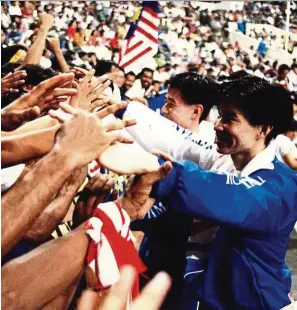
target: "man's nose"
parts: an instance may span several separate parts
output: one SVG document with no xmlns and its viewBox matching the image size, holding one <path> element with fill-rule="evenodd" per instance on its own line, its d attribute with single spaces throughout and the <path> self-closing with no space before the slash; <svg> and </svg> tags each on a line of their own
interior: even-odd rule
<svg viewBox="0 0 297 310">
<path fill-rule="evenodd" d="M 214 130 L 217 131 L 221 131 L 223 130 L 223 126 L 222 119 L 220 118 L 218 118 L 215 123 L 214 126 Z"/>
<path fill-rule="evenodd" d="M 164 115 L 166 115 L 168 112 L 166 105 L 165 103 L 161 109 L 161 113 Z"/>
</svg>

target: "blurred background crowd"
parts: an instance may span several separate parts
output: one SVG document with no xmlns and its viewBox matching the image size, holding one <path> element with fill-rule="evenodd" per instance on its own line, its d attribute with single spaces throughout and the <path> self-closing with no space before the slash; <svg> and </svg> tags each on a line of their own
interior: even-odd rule
<svg viewBox="0 0 297 310">
<path fill-rule="evenodd" d="M 172 2 L 160 1 L 160 19 L 158 51 L 153 60 L 147 66 L 154 71 L 153 80 L 162 87 L 172 74 L 176 74 L 188 70 L 196 71 L 200 74 L 220 79 L 242 69 L 248 72 L 282 84 L 291 91 L 297 91 L 297 71 L 296 67 L 297 45 L 295 33 L 297 37 L 297 8 L 295 3 L 291 1 L 289 24 L 289 30 L 292 35 L 288 41 L 288 52 L 293 58 L 284 63 L 276 57 L 268 57 L 269 47 L 277 48 L 281 50 L 285 48 L 286 2 L 235 2 L 225 9 L 205 8 L 206 4 L 195 1 L 186 1 Z M 38 22 L 41 15 L 45 12 L 54 16 L 53 25 L 48 33 L 48 37 L 59 39 L 59 44 L 67 63 L 87 69 L 94 68 L 100 59 L 111 60 L 117 64 L 119 59 L 119 53 L 131 22 L 137 18 L 141 7 L 139 2 L 79 1 L 60 1 L 53 2 L 43 1 L 1 2 L 2 33 L 1 38 L 2 48 L 13 45 L 20 44 L 29 47 L 35 42 L 39 27 Z M 59 70 L 52 46 L 48 44 L 41 60 L 41 66 Z M 232 37 L 233 29 L 254 40 L 248 47 Z M 123 84 L 125 72 L 119 68 L 118 77 L 118 84 L 120 88 Z M 268 27 L 274 26 L 284 32 L 279 36 Z M 8 60 L 2 50 L 2 65 Z M 251 26 L 259 24 L 263 24 L 260 28 Z M 209 3 L 214 6 L 218 3 Z"/>
</svg>

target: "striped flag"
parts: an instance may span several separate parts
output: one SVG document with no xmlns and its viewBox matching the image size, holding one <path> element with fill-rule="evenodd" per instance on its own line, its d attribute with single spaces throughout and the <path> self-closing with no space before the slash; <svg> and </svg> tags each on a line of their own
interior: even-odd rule
<svg viewBox="0 0 297 310">
<path fill-rule="evenodd" d="M 139 70 L 145 67 L 146 59 L 153 57 L 157 53 L 158 49 L 158 32 L 160 21 L 158 15 L 159 9 L 159 5 L 158 1 L 143 1 L 142 6 L 134 15 L 134 20 L 131 24 L 125 40 L 120 53 L 119 64 L 126 72 L 131 71 L 137 66 Z"/>
</svg>

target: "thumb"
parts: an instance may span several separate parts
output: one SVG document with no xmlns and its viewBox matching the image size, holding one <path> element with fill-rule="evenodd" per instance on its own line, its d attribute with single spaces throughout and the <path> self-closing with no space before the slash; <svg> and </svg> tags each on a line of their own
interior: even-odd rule
<svg viewBox="0 0 297 310">
<path fill-rule="evenodd" d="M 170 161 L 166 161 L 162 166 L 160 166 L 158 170 L 153 172 L 148 173 L 143 175 L 142 182 L 142 183 L 151 184 L 151 185 L 163 179 L 168 176 L 172 169 L 172 164 Z"/>
<path fill-rule="evenodd" d="M 79 97 L 80 93 L 79 90 L 79 86 L 77 82 L 75 81 L 73 81 L 72 84 L 72 88 L 76 89 L 77 91 L 76 95 L 75 95 L 70 98 L 70 102 L 69 103 L 71 106 L 76 108 L 79 107 Z"/>
<path fill-rule="evenodd" d="M 37 106 L 35 106 L 24 110 L 20 112 L 19 117 L 20 121 L 30 121 L 36 118 L 40 115 L 41 111 L 39 107 Z"/>
<path fill-rule="evenodd" d="M 154 182 L 156 182 L 167 177 L 170 173 L 173 167 L 171 162 L 170 161 L 166 161 L 159 169 L 159 170 L 153 173 L 152 177 L 154 180 Z"/>
</svg>

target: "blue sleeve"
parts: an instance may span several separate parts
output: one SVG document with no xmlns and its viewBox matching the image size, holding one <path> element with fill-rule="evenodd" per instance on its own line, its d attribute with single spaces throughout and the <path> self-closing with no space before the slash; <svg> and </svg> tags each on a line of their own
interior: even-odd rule
<svg viewBox="0 0 297 310">
<path fill-rule="evenodd" d="M 282 211 L 282 200 L 280 196 L 273 187 L 260 178 L 252 184 L 245 179 L 239 179 L 231 175 L 205 171 L 197 165 L 188 161 L 173 163 L 173 169 L 169 176 L 155 184 L 153 191 L 153 195 L 159 199 L 164 198 L 169 199 L 174 209 L 180 212 L 187 213 L 194 217 L 212 222 L 222 226 L 227 226 L 250 231 L 268 233 L 272 231 L 276 226 L 278 216 Z"/>
</svg>

